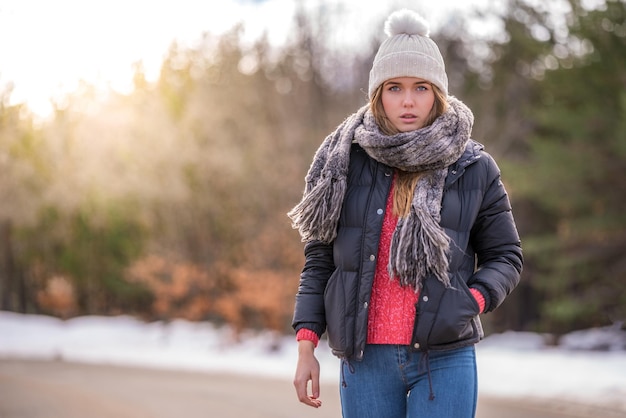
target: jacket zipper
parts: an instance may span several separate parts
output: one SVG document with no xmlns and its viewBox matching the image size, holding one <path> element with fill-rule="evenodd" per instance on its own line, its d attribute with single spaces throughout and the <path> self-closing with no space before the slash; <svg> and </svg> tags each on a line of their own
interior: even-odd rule
<svg viewBox="0 0 626 418">
<path fill-rule="evenodd" d="M 357 295 L 357 299 L 356 303 L 357 307 L 357 316 L 355 319 L 355 324 L 358 317 L 359 310 L 363 308 L 359 299 L 362 280 L 363 265 L 365 262 L 365 258 L 366 254 L 363 252 L 365 241 L 365 227 L 371 204 L 373 194 L 377 184 L 378 184 L 378 173 L 380 169 L 380 163 L 376 162 L 375 163 L 373 179 L 369 192 L 365 212 L 365 218 L 363 223 L 364 227 L 360 246 L 362 251 L 361 252 L 362 256 L 356 295 Z M 362 360 L 364 353 L 364 346 L 356 347 L 357 334 L 358 326 L 355 326 L 353 338 L 355 342 L 355 354 L 358 361 Z M 365 341 L 367 340 L 367 322 L 366 320 Z M 364 303 L 367 303 L 367 309 L 369 309 L 369 300 Z M 389 186 L 386 195 L 387 196 L 389 192 Z M 378 262 L 378 260 L 374 258 L 374 262 Z M 366 312 L 367 317 L 370 312 Z"/>
</svg>

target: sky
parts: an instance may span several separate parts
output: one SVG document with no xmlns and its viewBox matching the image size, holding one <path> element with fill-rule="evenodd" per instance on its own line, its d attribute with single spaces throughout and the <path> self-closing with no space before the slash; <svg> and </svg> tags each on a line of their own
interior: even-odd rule
<svg viewBox="0 0 626 418">
<path fill-rule="evenodd" d="M 98 316 L 85 316 L 66 320 L 40 315 L 24 315 L 0 310 L 0 358 L 10 358 L 66 361 L 201 372 L 221 372 L 292 379 L 297 359 L 297 347 L 293 335 L 283 336 L 267 332 L 244 332 L 240 340 L 235 342 L 230 328 L 218 328 L 207 322 L 190 322 L 183 320 L 146 323 L 129 316 L 104 317 Z M 533 333 L 511 332 L 491 335 L 477 345 L 479 392 L 481 396 L 527 399 L 554 400 L 599 407 L 626 413 L 626 344 L 623 331 L 617 332 L 605 328 L 579 331 L 566 336 L 559 347 L 547 346 L 545 336 Z M 339 379 L 339 360 L 331 355 L 326 342 L 322 340 L 315 352 L 321 365 L 321 378 L 328 383 L 337 383 Z M 606 351 L 592 351 L 588 349 L 591 344 L 599 345 L 603 342 L 614 349 Z"/>
<path fill-rule="evenodd" d="M 222 34 L 239 22 L 245 25 L 244 40 L 252 41 L 266 32 L 271 42 L 279 45 L 287 41 L 297 0 L 222 0 L 218 1 L 170 0 L 0 0 L 0 88 L 12 84 L 11 104 L 26 103 L 35 114 L 44 115 L 50 112 L 50 99 L 76 90 L 80 79 L 91 84 L 125 93 L 131 91 L 133 64 L 142 61 L 148 81 L 155 81 L 164 56 L 173 41 L 191 45 L 199 40 L 203 33 Z M 435 2 L 424 0 L 398 0 L 392 1 L 358 0 L 311 0 L 305 3 L 310 8 L 322 4 L 343 4 L 351 20 L 340 25 L 340 38 L 345 42 L 354 42 L 363 36 L 363 26 L 382 32 L 382 28 L 374 28 L 388 12 L 390 5 L 395 4 L 398 8 L 410 6 L 423 14 L 430 21 L 433 32 L 444 23 L 454 10 L 464 10 L 475 5 L 494 8 L 501 0 L 439 0 Z M 475 27 L 479 32 L 493 26 L 493 22 L 482 22 Z"/>
</svg>

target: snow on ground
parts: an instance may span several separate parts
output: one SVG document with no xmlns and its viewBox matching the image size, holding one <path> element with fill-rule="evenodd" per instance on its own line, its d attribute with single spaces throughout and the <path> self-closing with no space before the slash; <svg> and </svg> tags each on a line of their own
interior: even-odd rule
<svg viewBox="0 0 626 418">
<path fill-rule="evenodd" d="M 56 318 L 37 315 L 25 315 L 0 311 L 0 358 L 42 359 L 195 371 L 239 373 L 291 379 L 296 365 L 296 345 L 293 336 L 283 336 L 267 332 L 246 332 L 236 341 L 232 332 L 227 328 L 219 328 L 209 323 L 195 323 L 182 320 L 146 323 L 129 316 L 106 317 L 96 316 L 80 317 L 64 321 Z M 480 394 L 495 397 L 559 400 L 606 407 L 626 412 L 626 342 L 623 331 L 600 329 L 569 334 L 562 339 L 559 348 L 546 345 L 544 336 L 538 334 L 509 332 L 490 336 L 477 346 Z M 322 368 L 322 379 L 327 382 L 337 382 L 339 378 L 339 360 L 332 356 L 326 344 L 323 340 L 316 352 Z M 605 351 L 591 351 L 590 347 L 601 347 Z"/>
</svg>

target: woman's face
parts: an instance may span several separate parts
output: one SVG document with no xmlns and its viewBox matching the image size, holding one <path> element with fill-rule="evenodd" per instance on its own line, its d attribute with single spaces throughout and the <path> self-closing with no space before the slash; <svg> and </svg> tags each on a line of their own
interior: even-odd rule
<svg viewBox="0 0 626 418">
<path fill-rule="evenodd" d="M 383 83 L 382 95 L 381 97 L 383 108 L 388 119 L 396 128 L 399 132 L 406 132 L 422 128 L 425 124 L 427 120 L 435 101 L 435 96 L 431 84 L 423 79 L 412 77 L 401 77 L 388 80 Z"/>
</svg>

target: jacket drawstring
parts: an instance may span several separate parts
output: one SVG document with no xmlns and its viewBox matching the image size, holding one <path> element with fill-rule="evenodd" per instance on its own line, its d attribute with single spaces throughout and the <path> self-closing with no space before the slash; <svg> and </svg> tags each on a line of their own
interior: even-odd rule
<svg viewBox="0 0 626 418">
<path fill-rule="evenodd" d="M 344 367 L 344 366 L 348 366 L 348 371 L 352 374 L 356 373 L 355 372 L 354 366 L 350 363 L 348 359 L 344 358 L 342 358 L 341 363 L 341 375 L 342 387 L 347 387 L 347 384 L 345 380 Z"/>
<path fill-rule="evenodd" d="M 429 392 L 430 390 L 429 399 L 431 401 L 435 399 L 435 395 L 433 389 L 431 372 L 429 356 L 429 351 L 424 351 L 420 361 L 421 363 L 425 363 L 426 368 L 428 376 L 429 386 Z"/>
</svg>

